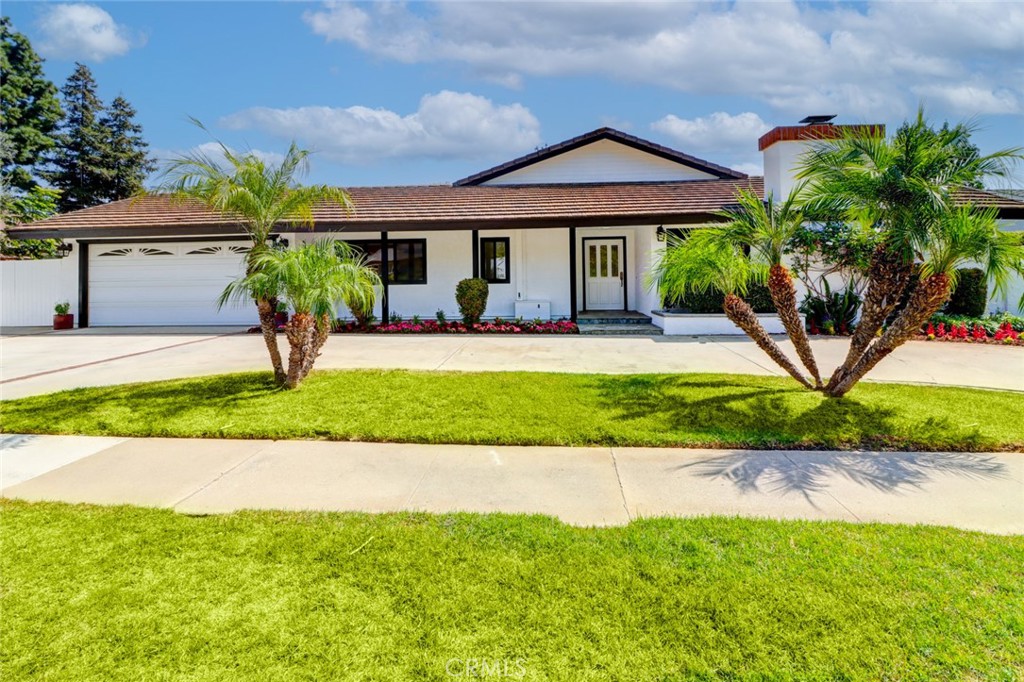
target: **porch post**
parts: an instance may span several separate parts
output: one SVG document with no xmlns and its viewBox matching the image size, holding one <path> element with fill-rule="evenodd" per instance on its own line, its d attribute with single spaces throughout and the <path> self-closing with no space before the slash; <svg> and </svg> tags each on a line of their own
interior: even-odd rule
<svg viewBox="0 0 1024 682">
<path fill-rule="evenodd" d="M 381 231 L 381 266 L 382 294 L 382 324 L 388 324 L 390 315 L 389 294 L 389 285 L 388 281 L 389 277 L 389 252 L 388 231 Z"/>
<path fill-rule="evenodd" d="M 471 231 L 472 237 L 472 278 L 479 278 L 479 231 L 475 229 Z"/>
<path fill-rule="evenodd" d="M 576 227 L 569 227 L 569 262 L 570 319 L 575 322 L 578 316 L 577 303 L 577 272 Z"/>
<path fill-rule="evenodd" d="M 77 244 L 79 261 L 78 266 L 78 328 L 87 328 L 89 325 L 89 273 L 88 269 L 89 261 L 89 243 L 79 241 Z"/>
</svg>

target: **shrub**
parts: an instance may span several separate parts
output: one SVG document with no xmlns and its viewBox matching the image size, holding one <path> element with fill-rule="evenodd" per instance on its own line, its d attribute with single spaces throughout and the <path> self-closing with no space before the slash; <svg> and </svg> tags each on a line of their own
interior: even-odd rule
<svg viewBox="0 0 1024 682">
<path fill-rule="evenodd" d="M 470 325 L 478 323 L 486 307 L 489 291 L 487 282 L 480 278 L 468 278 L 460 281 L 456 287 L 455 297 L 464 323 Z"/>
<path fill-rule="evenodd" d="M 947 314 L 977 317 L 983 316 L 987 308 L 988 294 L 987 282 L 983 270 L 976 268 L 966 268 L 958 270 L 958 282 L 944 310 Z"/>
<path fill-rule="evenodd" d="M 690 292 L 679 298 L 666 301 L 665 305 L 667 309 L 699 314 L 723 313 L 724 294 L 717 289 L 711 288 L 704 292 Z M 752 284 L 743 298 L 753 309 L 757 313 L 774 313 L 775 309 L 767 286 L 760 284 Z"/>
<path fill-rule="evenodd" d="M 861 304 L 861 299 L 852 288 L 839 291 L 832 291 L 827 280 L 823 280 L 825 298 L 821 298 L 808 294 L 799 307 L 799 311 L 805 315 L 809 331 L 813 334 L 825 333 L 830 335 L 839 334 L 845 335 L 852 333 Z"/>
<path fill-rule="evenodd" d="M 67 315 L 70 310 L 70 302 L 66 301 L 55 303 L 54 310 L 56 315 Z"/>
</svg>

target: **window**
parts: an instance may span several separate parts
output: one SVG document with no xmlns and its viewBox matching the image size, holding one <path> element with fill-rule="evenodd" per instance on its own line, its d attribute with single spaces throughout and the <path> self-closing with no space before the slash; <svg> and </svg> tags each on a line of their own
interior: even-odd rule
<svg viewBox="0 0 1024 682">
<path fill-rule="evenodd" d="M 481 262 L 480 266 L 481 278 L 490 283 L 510 283 L 509 267 L 510 240 L 506 237 L 501 238 L 481 238 L 480 243 L 480 254 Z"/>
<path fill-rule="evenodd" d="M 388 263 L 388 283 L 392 285 L 405 284 L 427 284 L 426 259 L 426 239 L 389 239 L 387 259 Z M 383 258 L 381 240 L 353 240 L 346 243 L 365 254 L 368 265 L 374 268 L 380 275 Z"/>
</svg>

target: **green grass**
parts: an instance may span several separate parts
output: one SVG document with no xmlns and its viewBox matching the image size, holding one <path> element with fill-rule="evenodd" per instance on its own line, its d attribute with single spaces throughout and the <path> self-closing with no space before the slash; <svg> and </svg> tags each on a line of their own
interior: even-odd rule
<svg viewBox="0 0 1024 682">
<path fill-rule="evenodd" d="M 486 515 L 241 513 L 192 518 L 163 510 L 5 502 L 2 509 L 0 680 L 451 680 L 444 669 L 451 659 L 489 659 L 522 666 L 522 680 L 1020 680 L 1024 671 L 1024 538 L 991 536 L 942 528 L 726 519 L 644 520 L 620 528 L 577 529 L 544 517 Z"/>
<path fill-rule="evenodd" d="M 301 438 L 405 442 L 489 444 L 756 447 L 854 447 L 937 450 L 1024 449 L 1024 422 L 1020 418 L 1024 393 L 886 384 L 860 384 L 843 400 L 833 400 L 799 388 L 788 378 L 701 374 L 616 376 L 543 373 L 476 373 L 370 371 L 318 371 L 297 391 L 276 390 L 268 373 L 252 373 L 78 390 L 2 402 L 2 430 L 11 433 L 71 433 L 101 435 L 296 439 Z"/>
</svg>

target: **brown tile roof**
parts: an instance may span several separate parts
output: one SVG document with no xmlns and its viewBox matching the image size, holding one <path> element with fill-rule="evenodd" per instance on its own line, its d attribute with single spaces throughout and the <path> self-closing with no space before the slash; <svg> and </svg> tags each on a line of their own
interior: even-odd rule
<svg viewBox="0 0 1024 682">
<path fill-rule="evenodd" d="M 607 127 L 603 127 L 528 154 L 454 182 L 456 186 L 476 185 L 544 160 L 601 140 L 611 140 L 706 173 L 721 179 L 745 179 L 747 175 L 738 171 L 686 154 L 665 146 Z"/>
<path fill-rule="evenodd" d="M 337 206 L 322 206 L 315 211 L 316 231 L 355 231 L 465 229 L 483 229 L 650 224 L 694 224 L 714 219 L 714 213 L 733 203 L 738 189 L 745 188 L 763 195 L 763 178 L 755 177 L 745 179 L 640 183 L 568 184 L 555 185 L 354 187 L 349 190 L 356 207 L 350 215 Z M 242 233 L 241 228 L 231 220 L 224 219 L 195 202 L 173 201 L 164 196 L 153 196 L 92 207 L 9 229 L 11 237 L 61 237 L 168 236 Z M 964 188 L 957 192 L 958 200 L 1000 209 L 1001 218 L 1024 218 L 1024 202 L 986 191 Z"/>
<path fill-rule="evenodd" d="M 346 230 L 494 229 L 499 228 L 614 225 L 662 223 L 676 224 L 702 222 L 711 218 L 714 212 L 733 202 L 738 189 L 744 188 L 763 193 L 762 178 L 671 182 L 480 186 L 459 187 L 448 185 L 380 187 L 354 187 L 349 190 L 356 210 L 347 216 L 341 207 L 325 205 L 315 210 L 317 231 Z M 151 196 L 132 200 L 124 200 L 56 216 L 9 230 L 12 236 L 30 237 L 41 236 L 88 237 L 137 235 L 160 236 L 241 232 L 237 225 L 194 202 L 173 201 L 163 196 Z"/>
</svg>

